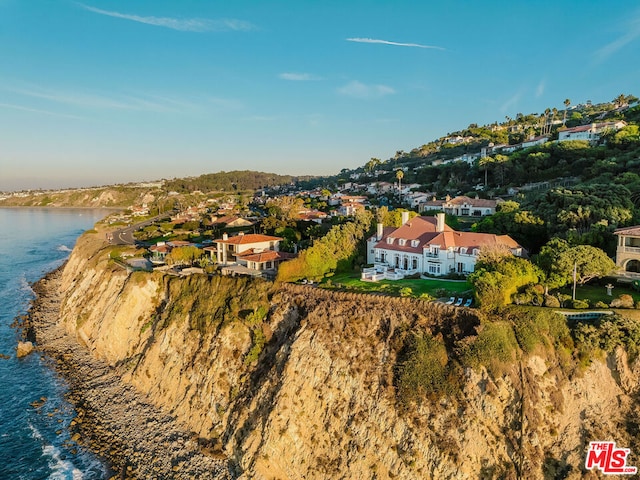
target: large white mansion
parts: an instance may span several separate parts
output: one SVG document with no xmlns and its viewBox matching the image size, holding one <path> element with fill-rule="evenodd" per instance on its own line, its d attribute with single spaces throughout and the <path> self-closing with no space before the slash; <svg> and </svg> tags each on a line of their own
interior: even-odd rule
<svg viewBox="0 0 640 480">
<path fill-rule="evenodd" d="M 508 235 L 498 235 L 483 233 L 457 232 L 445 224 L 445 214 L 441 213 L 434 216 L 420 216 L 409 219 L 408 211 L 402 214 L 402 224 L 399 228 L 378 226 L 376 234 L 367 240 L 367 262 L 374 266 L 363 270 L 361 279 L 374 281 L 382 279 L 397 280 L 416 273 L 440 276 L 452 273 L 467 274 L 473 272 L 481 247 L 495 245 L 506 246 L 514 255 L 522 256 L 524 249 Z"/>
</svg>

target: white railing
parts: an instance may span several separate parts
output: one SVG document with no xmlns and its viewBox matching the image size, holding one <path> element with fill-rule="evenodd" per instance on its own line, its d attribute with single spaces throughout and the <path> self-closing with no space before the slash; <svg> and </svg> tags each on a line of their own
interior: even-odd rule
<svg viewBox="0 0 640 480">
<path fill-rule="evenodd" d="M 636 253 L 640 254 L 640 248 L 638 247 L 632 247 L 624 246 L 619 248 L 626 253 Z"/>
</svg>

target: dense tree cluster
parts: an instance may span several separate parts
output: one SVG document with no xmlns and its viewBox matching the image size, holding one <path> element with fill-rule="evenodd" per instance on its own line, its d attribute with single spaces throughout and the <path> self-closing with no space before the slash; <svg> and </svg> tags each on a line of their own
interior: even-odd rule
<svg viewBox="0 0 640 480">
<path fill-rule="evenodd" d="M 368 210 L 356 215 L 352 221 L 334 227 L 323 237 L 315 241 L 313 245 L 307 249 L 302 251 L 297 258 L 282 264 L 278 270 L 278 281 L 294 281 L 302 279 L 320 280 L 328 273 L 334 271 L 340 267 L 349 268 L 351 263 L 356 259 L 360 243 L 371 229 L 373 216 Z"/>
<path fill-rule="evenodd" d="M 251 171 L 235 171 L 223 172 L 202 175 L 198 177 L 175 179 L 167 181 L 165 185 L 166 189 L 182 193 L 186 193 L 196 191 L 208 192 L 215 191 L 232 191 L 253 190 L 270 186 L 288 184 L 295 180 L 293 176 Z"/>
</svg>

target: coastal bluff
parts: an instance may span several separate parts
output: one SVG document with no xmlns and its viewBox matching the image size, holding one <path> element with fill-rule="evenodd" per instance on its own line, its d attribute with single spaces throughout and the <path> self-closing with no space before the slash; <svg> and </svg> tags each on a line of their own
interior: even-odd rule
<svg viewBox="0 0 640 480">
<path fill-rule="evenodd" d="M 67 333 L 122 380 L 192 433 L 208 456 L 229 459 L 234 477 L 264 479 L 385 479 L 598 478 L 596 473 L 583 470 L 589 440 L 615 440 L 619 446 L 633 449 L 628 464 L 640 465 L 638 381 L 640 366 L 621 348 L 580 368 L 571 368 L 572 356 L 549 344 L 526 354 L 519 350 L 498 368 L 480 364 L 472 368 L 453 361 L 467 350 L 485 326 L 486 318 L 474 310 L 409 299 L 329 291 L 306 286 L 272 283 L 255 279 L 197 275 L 182 278 L 154 272 L 127 272 L 109 259 L 108 247 L 96 233 L 82 235 L 62 272 L 59 322 Z M 423 336 L 441 347 L 435 366 L 433 389 L 420 390 L 420 398 L 403 393 L 402 374 L 419 356 L 410 356 L 412 344 Z"/>
</svg>

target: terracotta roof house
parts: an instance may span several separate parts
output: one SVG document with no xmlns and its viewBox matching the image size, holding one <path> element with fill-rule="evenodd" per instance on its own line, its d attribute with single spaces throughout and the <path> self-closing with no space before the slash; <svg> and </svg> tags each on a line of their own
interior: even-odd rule
<svg viewBox="0 0 640 480">
<path fill-rule="evenodd" d="M 616 264 L 625 276 L 636 279 L 640 279 L 640 225 L 630 227 L 617 229 L 614 233 L 618 238 L 616 254 Z"/>
<path fill-rule="evenodd" d="M 259 272 L 267 271 L 271 270 L 275 273 L 280 263 L 287 260 L 294 258 L 296 254 L 271 250 L 267 250 L 255 253 L 244 253 L 236 256 L 237 263 L 240 265 L 252 270 Z"/>
<path fill-rule="evenodd" d="M 444 275 L 451 273 L 467 274 L 473 272 L 480 249 L 484 246 L 498 245 L 508 248 L 514 255 L 523 256 L 526 252 L 518 243 L 509 236 L 469 232 L 457 232 L 445 224 L 445 214 L 441 213 L 434 217 L 420 216 L 409 220 L 407 212 L 403 212 L 403 225 L 398 228 L 384 228 L 379 224 L 375 235 L 367 240 L 367 263 L 375 265 L 362 271 L 362 280 L 378 280 L 384 278 L 394 280 L 403 278 L 407 275 L 419 274 Z"/>
<path fill-rule="evenodd" d="M 221 217 L 212 217 L 212 221 L 216 224 L 225 224 L 226 227 L 237 227 L 250 226 L 254 224 L 252 222 L 240 217 L 236 216 L 225 216 Z"/>
<path fill-rule="evenodd" d="M 230 237 L 225 233 L 221 239 L 214 240 L 216 251 L 217 261 L 222 267 L 222 274 L 234 274 L 260 276 L 266 276 L 275 275 L 277 268 L 281 262 L 292 258 L 291 254 L 279 251 L 279 243 L 283 238 L 259 234 L 245 234 L 241 233 L 236 236 Z"/>
<path fill-rule="evenodd" d="M 442 210 L 449 215 L 462 216 L 485 216 L 495 214 L 497 205 L 503 200 L 499 199 L 495 200 L 488 199 L 472 198 L 465 196 L 458 196 L 452 199 L 448 197 L 443 200 L 436 200 L 435 197 L 430 201 L 422 202 L 420 206 L 422 213 L 431 210 Z"/>
<path fill-rule="evenodd" d="M 602 133 L 608 130 L 618 130 L 626 126 L 626 122 L 621 120 L 613 122 L 604 122 L 562 129 L 558 130 L 558 142 L 573 140 L 586 140 L 592 142 L 596 142 Z"/>
</svg>

